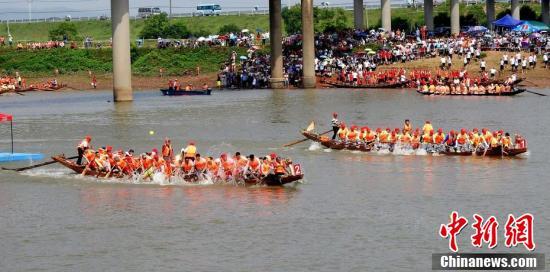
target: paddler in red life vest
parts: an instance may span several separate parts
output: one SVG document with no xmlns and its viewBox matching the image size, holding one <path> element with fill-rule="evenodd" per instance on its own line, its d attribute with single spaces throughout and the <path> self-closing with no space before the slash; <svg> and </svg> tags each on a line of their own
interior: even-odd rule
<svg viewBox="0 0 550 272">
<path fill-rule="evenodd" d="M 519 134 L 516 134 L 515 137 L 515 143 L 514 147 L 517 149 L 520 149 L 527 148 L 526 140 Z"/>
<path fill-rule="evenodd" d="M 161 149 L 162 157 L 165 161 L 167 161 L 171 162 L 173 158 L 173 149 L 171 145 L 171 140 L 167 138 L 166 138 L 163 145 Z"/>
<path fill-rule="evenodd" d="M 82 163 L 82 158 L 86 150 L 91 149 L 91 140 L 92 140 L 91 136 L 87 135 L 81 142 L 77 147 L 78 157 L 76 164 L 81 165 Z"/>
<path fill-rule="evenodd" d="M 191 140 L 188 144 L 188 145 L 184 150 L 184 158 L 189 158 L 192 160 L 196 159 L 195 158 L 195 154 L 197 153 L 197 149 L 194 142 L 192 141 Z"/>
<path fill-rule="evenodd" d="M 377 135 L 368 127 L 366 127 L 366 134 L 365 138 L 364 138 L 367 143 L 373 143 L 376 139 Z"/>
<path fill-rule="evenodd" d="M 345 141 L 347 137 L 348 131 L 347 127 L 346 129 L 346 125 L 343 121 L 340 125 L 340 128 L 337 133 L 338 137 L 340 141 Z"/>
</svg>

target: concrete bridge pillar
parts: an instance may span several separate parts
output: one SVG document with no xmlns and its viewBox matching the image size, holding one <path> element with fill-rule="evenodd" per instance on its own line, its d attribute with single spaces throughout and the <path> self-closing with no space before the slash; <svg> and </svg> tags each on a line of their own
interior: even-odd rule
<svg viewBox="0 0 550 272">
<path fill-rule="evenodd" d="M 486 8 L 487 22 L 487 26 L 489 29 L 493 29 L 492 23 L 495 19 L 495 0 L 486 0 Z"/>
<path fill-rule="evenodd" d="M 271 77 L 270 81 L 271 88 L 276 89 L 284 88 L 283 67 L 282 42 L 281 15 L 281 0 L 269 0 L 269 10 L 270 28 L 271 64 Z"/>
<path fill-rule="evenodd" d="M 129 0 L 111 0 L 112 35 L 113 72 L 113 93 L 115 102 L 132 101 L 133 99 L 133 95 L 131 81 L 131 69 L 130 46 L 129 7 Z"/>
<path fill-rule="evenodd" d="M 354 25 L 355 29 L 364 29 L 364 5 L 363 0 L 354 0 Z"/>
<path fill-rule="evenodd" d="M 459 0 L 451 0 L 451 34 L 456 35 L 458 35 L 460 32 L 460 24 L 459 17 L 460 19 L 459 6 Z"/>
<path fill-rule="evenodd" d="M 519 0 L 511 0 L 511 14 L 513 18 L 519 20 L 520 18 L 520 9 Z"/>
<path fill-rule="evenodd" d="M 545 24 L 550 25 L 550 0 L 541 0 L 541 6 L 542 20 Z"/>
<path fill-rule="evenodd" d="M 313 11 L 313 0 L 301 0 L 302 18 L 302 30 L 303 70 L 303 88 L 315 88 L 316 84 L 316 81 L 314 65 L 315 52 L 314 47 L 314 34 Z"/>
<path fill-rule="evenodd" d="M 386 31 L 391 31 L 391 0 L 381 0 L 381 7 L 382 11 L 381 16 L 381 20 L 382 28 Z"/>
<path fill-rule="evenodd" d="M 424 21 L 426 26 L 429 31 L 433 31 L 434 27 L 433 12 L 433 0 L 424 0 Z"/>
</svg>

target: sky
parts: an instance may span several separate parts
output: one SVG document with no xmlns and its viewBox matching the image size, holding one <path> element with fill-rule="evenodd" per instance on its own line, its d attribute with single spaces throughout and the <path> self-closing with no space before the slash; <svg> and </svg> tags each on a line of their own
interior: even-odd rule
<svg viewBox="0 0 550 272">
<path fill-rule="evenodd" d="M 29 8 L 33 19 L 53 17 L 64 17 L 69 14 L 72 17 L 82 17 L 91 16 L 110 15 L 110 0 L 0 0 L 0 20 L 15 19 L 25 19 L 29 18 Z M 256 6 L 267 8 L 269 0 L 172 0 L 173 13 L 191 12 L 196 9 L 196 4 L 207 3 L 220 4 L 223 10 L 251 10 Z M 168 11 L 169 0 L 130 0 L 130 9 L 131 15 L 137 15 L 137 7 L 159 7 L 164 11 Z M 318 6 L 322 2 L 329 2 L 331 6 L 348 5 L 352 6 L 353 0 L 317 0 L 313 3 Z M 299 3 L 299 0 L 281 0 L 283 5 L 293 5 Z M 365 0 L 365 3 L 379 3 L 379 0 Z"/>
</svg>

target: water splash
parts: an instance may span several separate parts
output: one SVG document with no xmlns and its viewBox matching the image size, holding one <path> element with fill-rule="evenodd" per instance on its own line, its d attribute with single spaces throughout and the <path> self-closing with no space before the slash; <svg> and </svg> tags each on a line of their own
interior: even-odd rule
<svg viewBox="0 0 550 272">
<path fill-rule="evenodd" d="M 313 140 L 308 148 L 308 151 L 315 151 L 323 149 L 322 145 L 318 142 L 313 142 Z"/>
</svg>

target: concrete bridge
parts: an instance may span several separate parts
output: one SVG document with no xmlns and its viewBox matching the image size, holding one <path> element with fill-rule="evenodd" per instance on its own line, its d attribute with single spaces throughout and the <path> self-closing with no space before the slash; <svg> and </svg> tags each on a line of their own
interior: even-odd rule
<svg viewBox="0 0 550 272">
<path fill-rule="evenodd" d="M 129 0 L 111 0 L 111 9 L 113 44 L 113 85 L 114 101 L 118 102 L 127 101 L 132 101 L 131 72 L 129 26 Z M 281 7 L 281 0 L 269 0 L 270 37 L 271 53 L 271 88 L 283 88 L 282 24 Z M 314 37 L 313 14 L 313 0 L 301 0 L 303 48 L 303 75 L 302 84 L 304 88 L 313 88 L 317 85 L 314 68 Z M 358 29 L 364 29 L 364 0 L 354 0 L 354 26 Z M 387 31 L 391 31 L 391 0 L 381 0 L 382 16 L 381 15 L 382 27 Z M 459 0 L 451 0 L 451 33 L 456 34 L 460 33 L 459 14 Z M 424 0 L 424 11 L 425 23 L 429 31 L 433 29 L 433 0 Z M 489 23 L 495 20 L 495 0 L 486 0 L 486 9 L 487 19 Z M 550 24 L 549 4 L 550 0 L 541 0 L 543 22 Z M 519 0 L 511 0 L 511 9 L 513 18 L 519 19 Z"/>
</svg>

